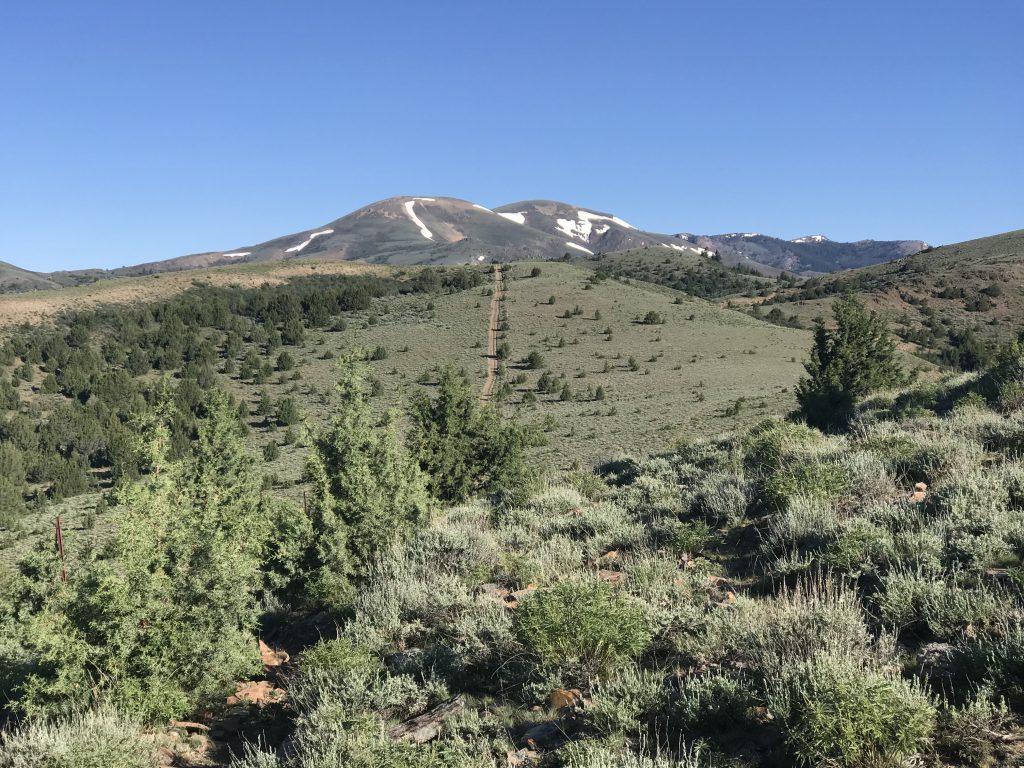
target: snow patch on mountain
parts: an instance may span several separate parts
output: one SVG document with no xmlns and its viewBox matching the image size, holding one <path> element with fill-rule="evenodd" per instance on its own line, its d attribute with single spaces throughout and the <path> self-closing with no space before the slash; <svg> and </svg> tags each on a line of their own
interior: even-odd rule
<svg viewBox="0 0 1024 768">
<path fill-rule="evenodd" d="M 594 255 L 593 251 L 590 250 L 582 246 L 572 242 L 566 240 L 565 245 L 567 246 L 584 252 L 591 255 Z"/>
<path fill-rule="evenodd" d="M 519 224 L 524 225 L 525 223 L 525 212 L 518 212 L 510 213 L 502 212 L 497 214 L 509 220 Z"/>
<path fill-rule="evenodd" d="M 589 242 L 591 233 L 594 229 L 593 221 L 609 221 L 621 227 L 633 229 L 636 228 L 617 217 L 598 214 L 583 210 L 577 210 L 577 219 L 556 219 L 556 228 L 568 237 L 577 238 L 585 242 Z M 605 228 L 596 234 L 602 234 L 610 229 L 610 225 L 599 225 Z"/>
<path fill-rule="evenodd" d="M 332 234 L 335 231 L 332 229 L 328 229 L 317 232 L 314 232 L 308 235 L 307 239 L 298 245 L 286 249 L 286 253 L 293 253 L 300 252 L 306 248 L 316 237 Z"/>
<path fill-rule="evenodd" d="M 418 217 L 414 211 L 414 206 L 417 201 L 433 201 L 433 198 L 414 198 L 413 200 L 407 201 L 404 205 L 407 214 L 410 219 L 416 226 L 420 228 L 420 234 L 425 238 L 429 240 L 433 240 L 433 234 Z"/>
<path fill-rule="evenodd" d="M 826 236 L 818 234 L 820 235 L 813 235 L 796 238 L 790 242 L 797 243 L 810 243 L 812 242 L 817 243 L 824 242 L 830 240 Z"/>
<path fill-rule="evenodd" d="M 473 204 L 473 207 L 486 212 L 490 213 L 494 213 L 494 211 L 488 208 L 478 204 Z"/>
<path fill-rule="evenodd" d="M 226 258 L 239 258 L 250 255 L 252 253 L 247 251 L 248 252 L 241 252 L 223 253 L 222 256 Z"/>
</svg>

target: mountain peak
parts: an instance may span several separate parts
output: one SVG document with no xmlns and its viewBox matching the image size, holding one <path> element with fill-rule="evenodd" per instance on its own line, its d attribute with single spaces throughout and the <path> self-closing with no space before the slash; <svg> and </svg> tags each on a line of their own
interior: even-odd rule
<svg viewBox="0 0 1024 768">
<path fill-rule="evenodd" d="M 790 240 L 790 242 L 798 244 L 812 243 L 831 242 L 831 241 L 827 236 L 819 234 L 809 235 Z"/>
</svg>

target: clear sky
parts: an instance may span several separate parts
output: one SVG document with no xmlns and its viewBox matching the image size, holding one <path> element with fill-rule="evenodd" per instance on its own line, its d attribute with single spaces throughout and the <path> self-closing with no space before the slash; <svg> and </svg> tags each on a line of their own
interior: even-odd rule
<svg viewBox="0 0 1024 768">
<path fill-rule="evenodd" d="M 789 238 L 821 232 L 835 239 L 920 238 L 938 244 L 1024 227 L 1024 3 L 1019 0 L 754 1 L 520 2 L 173 2 L 5 2 L 0 18 L 0 259 L 35 270 L 120 265 L 245 245 L 320 225 L 367 203 L 397 194 L 457 196 L 490 206 L 527 198 L 552 198 L 613 212 L 645 230 L 706 232 L 757 231 Z"/>
</svg>

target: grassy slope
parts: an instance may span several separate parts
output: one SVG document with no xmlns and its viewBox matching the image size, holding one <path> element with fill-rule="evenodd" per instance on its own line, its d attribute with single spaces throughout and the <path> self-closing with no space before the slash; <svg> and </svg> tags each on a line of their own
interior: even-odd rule
<svg viewBox="0 0 1024 768">
<path fill-rule="evenodd" d="M 536 455 L 546 469 L 565 469 L 577 462 L 589 466 L 619 452 L 663 449 L 679 438 L 718 434 L 773 413 L 784 413 L 793 406 L 792 391 L 810 341 L 808 332 L 779 328 L 693 298 L 674 305 L 677 292 L 646 284 L 606 281 L 586 290 L 591 271 L 567 264 L 543 263 L 541 277 L 529 279 L 530 264 L 510 267 L 505 306 L 509 320 L 508 341 L 512 349 L 505 380 L 525 373 L 526 380 L 502 409 L 534 422 L 550 416 L 556 425 Z M 274 401 L 294 390 L 314 426 L 330 418 L 338 360 L 347 352 L 384 346 L 389 357 L 370 363 L 374 374 L 384 385 L 384 394 L 376 400 L 381 409 L 404 407 L 411 391 L 427 386 L 416 382 L 422 373 L 445 363 L 464 369 L 481 387 L 486 376 L 486 341 L 489 299 L 484 288 L 444 296 L 380 299 L 367 313 L 356 313 L 345 332 L 311 332 L 305 347 L 294 353 L 302 379 L 280 383 L 277 374 L 266 387 Z M 539 395 L 536 405 L 522 405 L 523 394 L 535 387 L 542 370 L 523 370 L 518 362 L 532 350 L 542 352 L 548 371 L 565 377 L 576 394 L 602 385 L 606 392 L 605 401 L 560 401 L 556 395 Z M 298 480 L 305 448 L 284 445 L 281 457 L 269 468 L 284 480 Z M 228 386 L 255 407 L 260 388 L 232 378 Z M 645 326 L 633 321 L 651 309 L 667 317 L 665 325 Z M 750 401 L 736 417 L 724 417 L 720 413 L 742 396 Z M 263 431 L 254 417 L 257 442 L 280 438 L 280 430 Z M 567 320 L 556 317 L 579 304 L 585 313 Z M 632 354 L 641 368 L 631 373 L 626 366 Z M 609 326 L 614 331 L 610 342 L 602 332 Z M 557 347 L 559 337 L 565 337 L 566 346 Z M 321 359 L 329 349 L 335 359 Z M 606 360 L 612 370 L 601 374 Z M 556 305 L 545 303 L 555 294 Z"/>
<path fill-rule="evenodd" d="M 590 467 L 622 451 L 640 453 L 665 449 L 678 439 L 716 435 L 793 407 L 792 391 L 811 340 L 807 332 L 776 327 L 665 288 L 638 282 L 589 282 L 594 271 L 571 264 L 543 262 L 541 277 L 528 278 L 532 264 L 512 265 L 507 284 L 508 341 L 513 349 L 506 378 L 525 373 L 526 381 L 502 408 L 535 423 L 549 416 L 554 427 L 547 434 L 548 444 L 536 449 L 535 459 L 546 472 L 566 469 L 577 463 Z M 427 386 L 416 382 L 423 372 L 446 363 L 465 369 L 481 387 L 485 378 L 489 298 L 485 288 L 432 297 L 422 295 L 378 299 L 368 312 L 350 314 L 345 332 L 309 331 L 303 348 L 287 348 L 296 360 L 300 378 L 275 373 L 265 387 L 275 402 L 285 395 L 297 398 L 312 427 L 326 423 L 334 409 L 338 359 L 348 352 L 385 346 L 387 359 L 371 362 L 372 374 L 384 384 L 384 395 L 374 400 L 381 410 L 404 407 L 412 390 Z M 290 264 L 258 265 L 101 282 L 94 285 L 37 294 L 48 314 L 83 297 L 89 303 L 131 300 L 185 289 L 195 280 L 252 285 L 321 269 L 389 269 L 339 263 L 298 262 Z M 257 453 L 272 439 L 281 446 L 280 456 L 265 469 L 278 478 L 274 492 L 301 504 L 301 477 L 307 448 L 299 444 L 283 445 L 284 430 L 253 415 L 250 443 Z M 552 374 L 565 376 L 576 394 L 602 385 L 607 394 L 605 401 L 560 401 L 556 395 L 539 395 L 535 405 L 520 405 L 527 388 L 534 388 L 541 371 L 522 371 L 516 362 L 533 350 L 541 351 Z M 59 505 L 72 537 L 89 535 L 83 522 L 99 496 L 90 493 Z M 223 376 L 225 386 L 255 409 L 263 386 Z M 27 520 L 25 543 L 52 530 L 53 507 Z M 651 309 L 667 317 L 665 325 L 645 326 L 633 321 Z M 742 397 L 748 400 L 738 415 L 725 417 L 722 411 Z M 556 317 L 579 304 L 584 314 L 567 319 Z M 0 560 L 12 561 L 14 549 L 0 550 Z M 640 370 L 628 371 L 629 356 L 635 356 Z M 31 385 L 24 384 L 20 395 L 33 398 Z M 7 300 L 29 297 L 0 297 L 0 311 Z M 614 330 L 610 342 L 603 332 L 608 326 Z M 565 337 L 566 346 L 557 348 L 558 337 Z"/>
<path fill-rule="evenodd" d="M 20 268 L 6 262 L 0 261 L 0 293 L 31 290 L 37 290 L 57 287 L 58 283 L 46 277 Z"/>
<path fill-rule="evenodd" d="M 579 461 L 586 465 L 601 460 L 618 451 L 657 450 L 682 437 L 716 434 L 770 413 L 780 413 L 792 408 L 792 388 L 802 370 L 800 364 L 811 341 L 807 332 L 779 328 L 651 284 L 610 280 L 591 285 L 589 270 L 561 263 L 546 263 L 539 277 L 510 280 L 506 305 L 510 326 L 508 337 L 515 362 L 534 350 L 540 351 L 553 374 L 566 377 L 575 393 L 602 386 L 608 394 L 604 402 L 562 402 L 551 394 L 539 398 L 536 411 L 560 421 L 543 453 L 557 467 Z M 719 413 L 742 396 L 751 402 L 736 418 L 724 418 Z M 649 311 L 659 312 L 666 320 L 665 325 L 642 325 L 634 321 Z M 583 314 L 566 319 L 557 316 L 579 305 Z M 527 371 L 527 384 L 534 385 L 541 371 Z M 626 366 L 632 355 L 641 369 L 632 373 Z M 516 265 L 513 275 L 527 275 L 530 267 Z M 610 327 L 614 331 L 609 341 L 603 331 Z M 555 305 L 543 303 L 555 295 Z M 567 345 L 558 348 L 559 339 L 564 338 Z M 612 370 L 602 374 L 606 361 Z"/>
</svg>

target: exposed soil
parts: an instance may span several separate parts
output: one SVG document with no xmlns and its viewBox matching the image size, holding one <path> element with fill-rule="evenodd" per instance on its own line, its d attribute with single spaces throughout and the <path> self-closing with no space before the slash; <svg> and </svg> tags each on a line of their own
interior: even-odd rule
<svg viewBox="0 0 1024 768">
<path fill-rule="evenodd" d="M 487 377 L 481 392 L 481 403 L 488 402 L 491 398 L 497 376 L 499 363 L 497 355 L 498 329 L 503 282 L 501 266 L 496 265 L 494 273 L 495 279 L 495 284 L 491 302 L 490 317 L 488 335 L 488 347 L 487 351 L 488 363 Z"/>
</svg>

